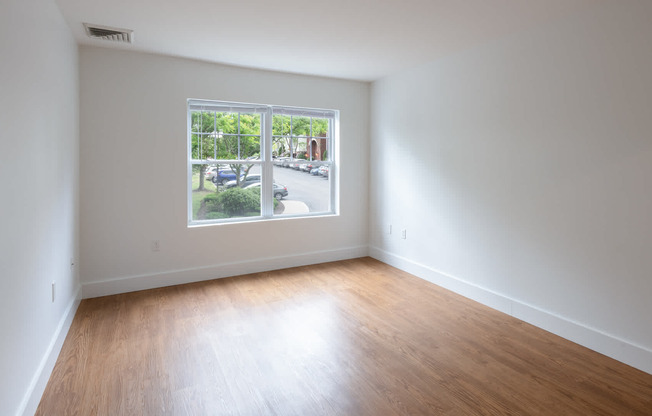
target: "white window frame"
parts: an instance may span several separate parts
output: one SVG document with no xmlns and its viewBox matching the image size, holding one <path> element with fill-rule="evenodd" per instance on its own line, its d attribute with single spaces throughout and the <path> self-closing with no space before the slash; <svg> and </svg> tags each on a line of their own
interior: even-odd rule
<svg viewBox="0 0 652 416">
<path fill-rule="evenodd" d="M 188 182 L 187 203 L 188 227 L 245 222 L 266 221 L 271 220 L 335 215 L 339 215 L 339 110 L 333 110 L 272 105 L 193 99 L 187 99 L 187 168 Z M 261 114 L 261 128 L 260 137 L 261 147 L 260 160 L 247 160 L 246 163 L 259 165 L 261 169 L 261 215 L 254 217 L 241 217 L 224 219 L 198 220 L 193 219 L 193 205 L 192 190 L 193 165 L 202 164 L 214 164 L 217 160 L 207 159 L 192 159 L 192 111 L 205 111 L 251 113 Z M 286 214 L 274 215 L 273 194 L 273 160 L 272 156 L 273 138 L 273 116 L 277 114 L 304 117 L 325 118 L 329 119 L 329 139 L 327 143 L 328 161 L 319 161 L 320 164 L 329 166 L 329 210 L 325 211 L 299 214 Z M 219 160 L 219 162 L 245 163 L 245 160 Z M 294 158 L 291 154 L 291 160 L 304 160 Z"/>
</svg>

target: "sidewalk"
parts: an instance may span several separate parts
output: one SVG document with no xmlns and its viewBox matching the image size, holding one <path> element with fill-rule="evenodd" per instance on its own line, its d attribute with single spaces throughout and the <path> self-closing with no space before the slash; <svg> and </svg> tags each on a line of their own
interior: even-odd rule
<svg viewBox="0 0 652 416">
<path fill-rule="evenodd" d="M 279 202 L 281 202 L 285 208 L 282 214 L 297 214 L 308 213 L 310 212 L 308 206 L 304 202 L 300 201 L 287 200 L 283 200 Z"/>
</svg>

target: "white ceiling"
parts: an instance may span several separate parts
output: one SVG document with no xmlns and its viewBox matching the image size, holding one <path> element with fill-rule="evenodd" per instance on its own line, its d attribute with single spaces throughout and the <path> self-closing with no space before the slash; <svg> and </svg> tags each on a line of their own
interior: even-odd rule
<svg viewBox="0 0 652 416">
<path fill-rule="evenodd" d="M 298 0 L 56 0 L 78 43 L 155 53 L 248 67 L 349 79 L 372 81 L 400 70 L 487 42 L 498 37 L 523 30 L 597 3 L 602 0 L 332 0 L 326 1 Z M 84 34 L 83 22 L 134 30 L 135 42 L 130 45 L 91 39 Z"/>
</svg>

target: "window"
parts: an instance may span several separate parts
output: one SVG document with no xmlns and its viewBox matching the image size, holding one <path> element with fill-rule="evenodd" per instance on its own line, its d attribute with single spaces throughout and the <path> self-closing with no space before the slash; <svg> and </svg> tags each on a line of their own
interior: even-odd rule
<svg viewBox="0 0 652 416">
<path fill-rule="evenodd" d="M 336 214 L 337 186 L 336 151 L 339 111 L 329 110 L 198 100 L 190 99 L 188 103 L 188 222 L 192 225 L 289 217 Z"/>
</svg>

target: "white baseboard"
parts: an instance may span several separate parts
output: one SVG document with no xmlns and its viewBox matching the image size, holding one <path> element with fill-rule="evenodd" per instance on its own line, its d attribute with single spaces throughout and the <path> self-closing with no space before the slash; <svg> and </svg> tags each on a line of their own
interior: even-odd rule
<svg viewBox="0 0 652 416">
<path fill-rule="evenodd" d="M 81 300 L 81 287 L 79 287 L 74 297 L 70 302 L 58 325 L 49 345 L 41 361 L 19 408 L 17 414 L 26 416 L 35 414 L 52 372 Z"/>
<path fill-rule="evenodd" d="M 569 340 L 641 370 L 652 375 L 652 351 L 646 348 L 561 316 L 549 312 L 520 301 L 441 272 L 403 257 L 372 246 L 369 250 L 369 255 L 378 260 L 485 305 L 510 315 Z"/>
<path fill-rule="evenodd" d="M 272 257 L 252 260 L 219 264 L 201 267 L 177 270 L 159 273 L 147 274 L 111 279 L 95 282 L 82 283 L 82 298 L 89 298 L 176 285 L 259 272 L 268 271 L 327 262 L 363 257 L 368 255 L 368 246 L 355 246 L 331 250 L 311 252 L 287 256 Z"/>
</svg>

